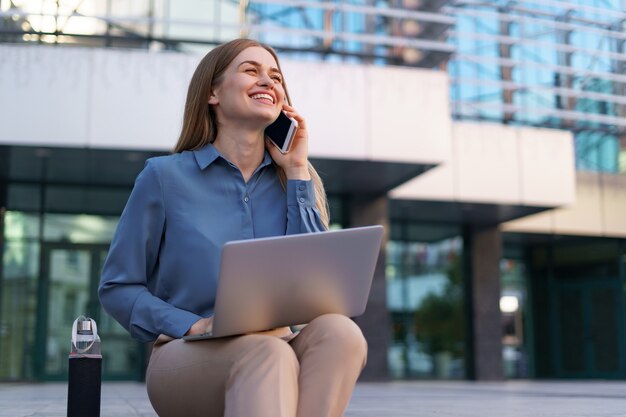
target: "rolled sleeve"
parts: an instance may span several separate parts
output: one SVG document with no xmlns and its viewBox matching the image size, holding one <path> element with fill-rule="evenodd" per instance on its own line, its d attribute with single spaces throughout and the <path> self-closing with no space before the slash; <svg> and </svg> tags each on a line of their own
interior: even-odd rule
<svg viewBox="0 0 626 417">
<path fill-rule="evenodd" d="M 287 185 L 287 204 L 288 208 L 287 219 L 287 234 L 293 234 L 315 232 L 320 232 L 326 230 L 321 220 L 321 216 L 316 206 L 316 197 L 313 181 L 297 180 L 288 180 Z"/>
</svg>

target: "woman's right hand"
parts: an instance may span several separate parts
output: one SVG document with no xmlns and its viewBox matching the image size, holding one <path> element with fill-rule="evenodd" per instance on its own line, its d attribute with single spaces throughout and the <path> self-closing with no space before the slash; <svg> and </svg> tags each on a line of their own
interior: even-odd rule
<svg viewBox="0 0 626 417">
<path fill-rule="evenodd" d="M 185 336 L 192 335 L 198 335 L 207 333 L 212 330 L 213 316 L 207 318 L 203 318 L 194 323 L 190 329 L 185 334 Z"/>
</svg>

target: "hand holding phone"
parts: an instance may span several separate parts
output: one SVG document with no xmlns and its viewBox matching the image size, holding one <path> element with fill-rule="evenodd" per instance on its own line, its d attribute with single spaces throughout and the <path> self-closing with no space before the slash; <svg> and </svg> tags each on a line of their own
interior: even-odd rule
<svg viewBox="0 0 626 417">
<path fill-rule="evenodd" d="M 282 110 L 277 119 L 265 129 L 265 134 L 275 147 L 276 146 L 280 152 L 284 154 L 288 153 L 298 128 L 298 123 L 295 119 L 288 117 Z"/>
</svg>

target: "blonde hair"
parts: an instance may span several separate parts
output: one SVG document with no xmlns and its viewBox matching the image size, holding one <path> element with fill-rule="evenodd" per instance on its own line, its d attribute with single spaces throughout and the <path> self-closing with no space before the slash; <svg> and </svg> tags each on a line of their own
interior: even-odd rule
<svg viewBox="0 0 626 417">
<path fill-rule="evenodd" d="M 195 150 L 215 141 L 217 134 L 217 120 L 214 110 L 208 104 L 208 99 L 214 85 L 225 71 L 228 66 L 239 53 L 250 47 L 261 47 L 268 51 L 274 58 L 280 71 L 280 63 L 274 50 L 269 46 L 254 40 L 246 39 L 235 39 L 211 50 L 200 62 L 193 75 L 189 85 L 185 106 L 181 132 L 177 143 L 174 149 L 175 154 L 187 150 Z M 327 229 L 329 224 L 329 212 L 327 199 L 322 180 L 310 162 L 308 162 L 308 170 L 313 182 L 316 198 L 316 207 L 320 214 L 322 222 Z M 274 163 L 282 187 L 286 189 L 287 179 L 285 171 Z M 291 105 L 291 100 L 283 77 L 282 85 L 286 96 Z"/>
</svg>

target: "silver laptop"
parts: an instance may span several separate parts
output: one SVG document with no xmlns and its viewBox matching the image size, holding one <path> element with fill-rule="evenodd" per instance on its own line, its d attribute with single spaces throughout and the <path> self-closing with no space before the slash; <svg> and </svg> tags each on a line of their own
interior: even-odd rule
<svg viewBox="0 0 626 417">
<path fill-rule="evenodd" d="M 365 311 L 383 234 L 382 225 L 332 231 L 228 242 L 223 249 L 214 314 L 212 333 L 183 337 L 188 341 L 222 337 L 267 330 L 285 326 L 304 324 L 323 314 L 336 313 L 351 317 L 359 316 Z"/>
</svg>

